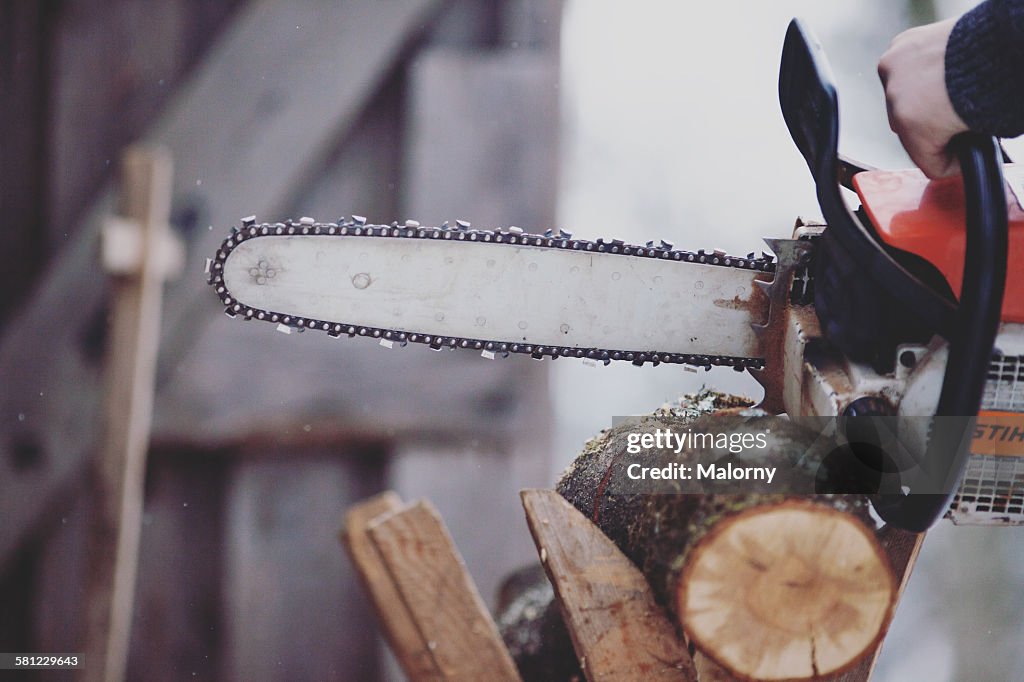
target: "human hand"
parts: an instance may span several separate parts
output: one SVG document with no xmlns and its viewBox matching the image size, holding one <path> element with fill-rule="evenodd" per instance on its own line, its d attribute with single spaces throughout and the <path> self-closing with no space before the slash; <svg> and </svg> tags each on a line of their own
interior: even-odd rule
<svg viewBox="0 0 1024 682">
<path fill-rule="evenodd" d="M 947 147 L 953 136 L 969 128 L 955 111 L 946 88 L 945 73 L 945 52 L 948 39 L 957 19 L 944 21 L 910 29 L 896 36 L 879 61 L 878 71 L 885 93 L 890 127 L 895 132 L 914 163 L 931 179 L 942 177 L 957 173 L 958 163 Z"/>
</svg>

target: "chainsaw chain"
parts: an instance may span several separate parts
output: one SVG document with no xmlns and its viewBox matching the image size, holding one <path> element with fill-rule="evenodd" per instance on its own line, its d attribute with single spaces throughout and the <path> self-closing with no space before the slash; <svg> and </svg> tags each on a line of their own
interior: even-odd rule
<svg viewBox="0 0 1024 682">
<path fill-rule="evenodd" d="M 254 217 L 243 219 L 241 228 L 234 227 L 209 264 L 209 280 L 224 305 L 227 316 L 272 322 L 299 331 L 310 329 L 326 331 L 331 337 L 362 336 L 405 345 L 409 342 L 425 344 L 435 350 L 465 348 L 505 356 L 511 353 L 529 354 L 535 359 L 571 357 L 603 362 L 628 361 L 636 365 L 670 363 L 700 367 L 729 366 L 738 371 L 764 368 L 764 359 L 731 356 L 567 347 L 414 333 L 290 315 L 275 311 L 253 308 L 235 300 L 224 284 L 223 268 L 228 255 L 242 242 L 261 237 L 296 235 L 322 235 L 370 238 L 377 237 L 450 240 L 564 249 L 662 259 L 771 273 L 775 271 L 775 258 L 767 252 L 756 258 L 752 252 L 745 257 L 732 256 L 717 250 L 711 252 L 676 250 L 670 242 L 648 242 L 646 246 L 631 245 L 619 240 L 590 240 L 573 239 L 571 234 L 563 230 L 532 234 L 515 227 L 492 230 L 472 229 L 470 223 L 460 220 L 451 226 L 447 221 L 439 227 L 425 227 L 414 221 L 384 225 L 367 224 L 364 217 L 352 216 L 333 223 L 323 223 L 307 218 L 296 221 L 257 224 Z"/>
</svg>

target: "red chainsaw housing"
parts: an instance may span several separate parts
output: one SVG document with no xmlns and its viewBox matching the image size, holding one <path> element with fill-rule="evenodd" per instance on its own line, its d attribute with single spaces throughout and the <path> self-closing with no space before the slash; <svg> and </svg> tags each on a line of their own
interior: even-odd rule
<svg viewBox="0 0 1024 682">
<path fill-rule="evenodd" d="M 933 264 L 944 276 L 957 296 L 961 291 L 966 239 L 965 230 L 965 201 L 962 183 L 959 176 L 930 181 L 918 169 L 893 171 L 864 171 L 853 176 L 853 183 L 868 216 L 882 241 L 891 247 L 915 254 Z M 1024 262 L 1024 210 L 1014 192 L 1006 186 L 1009 227 L 1009 265 L 1001 319 L 1005 322 L 1024 322 L 1024 269 L 1014 265 Z M 1019 175 L 1021 167 L 1008 164 L 1005 168 L 1006 175 Z"/>
</svg>

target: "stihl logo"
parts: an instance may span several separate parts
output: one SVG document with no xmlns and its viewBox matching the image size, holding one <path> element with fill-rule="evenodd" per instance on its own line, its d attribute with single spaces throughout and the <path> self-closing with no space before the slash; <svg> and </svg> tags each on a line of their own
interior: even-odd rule
<svg viewBox="0 0 1024 682">
<path fill-rule="evenodd" d="M 981 412 L 973 432 L 971 450 L 972 454 L 981 455 L 1016 456 L 1024 456 L 1024 413 L 992 412 Z"/>
<path fill-rule="evenodd" d="M 1024 431 L 1018 426 L 1010 426 L 995 424 L 977 424 L 973 436 L 973 440 L 984 440 L 1005 442 L 1008 441 L 1017 441 L 1024 442 Z"/>
</svg>

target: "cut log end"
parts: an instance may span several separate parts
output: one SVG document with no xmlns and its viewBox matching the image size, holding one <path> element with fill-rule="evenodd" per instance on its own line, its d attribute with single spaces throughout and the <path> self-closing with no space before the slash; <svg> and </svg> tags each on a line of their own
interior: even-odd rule
<svg viewBox="0 0 1024 682">
<path fill-rule="evenodd" d="M 741 679 L 770 680 L 811 679 L 846 669 L 876 645 L 886 630 L 896 598 L 897 586 L 889 561 L 871 531 L 857 519 L 822 504 L 791 499 L 772 505 L 762 505 L 722 520 L 691 549 L 677 594 L 677 612 L 694 646 Z"/>
</svg>

